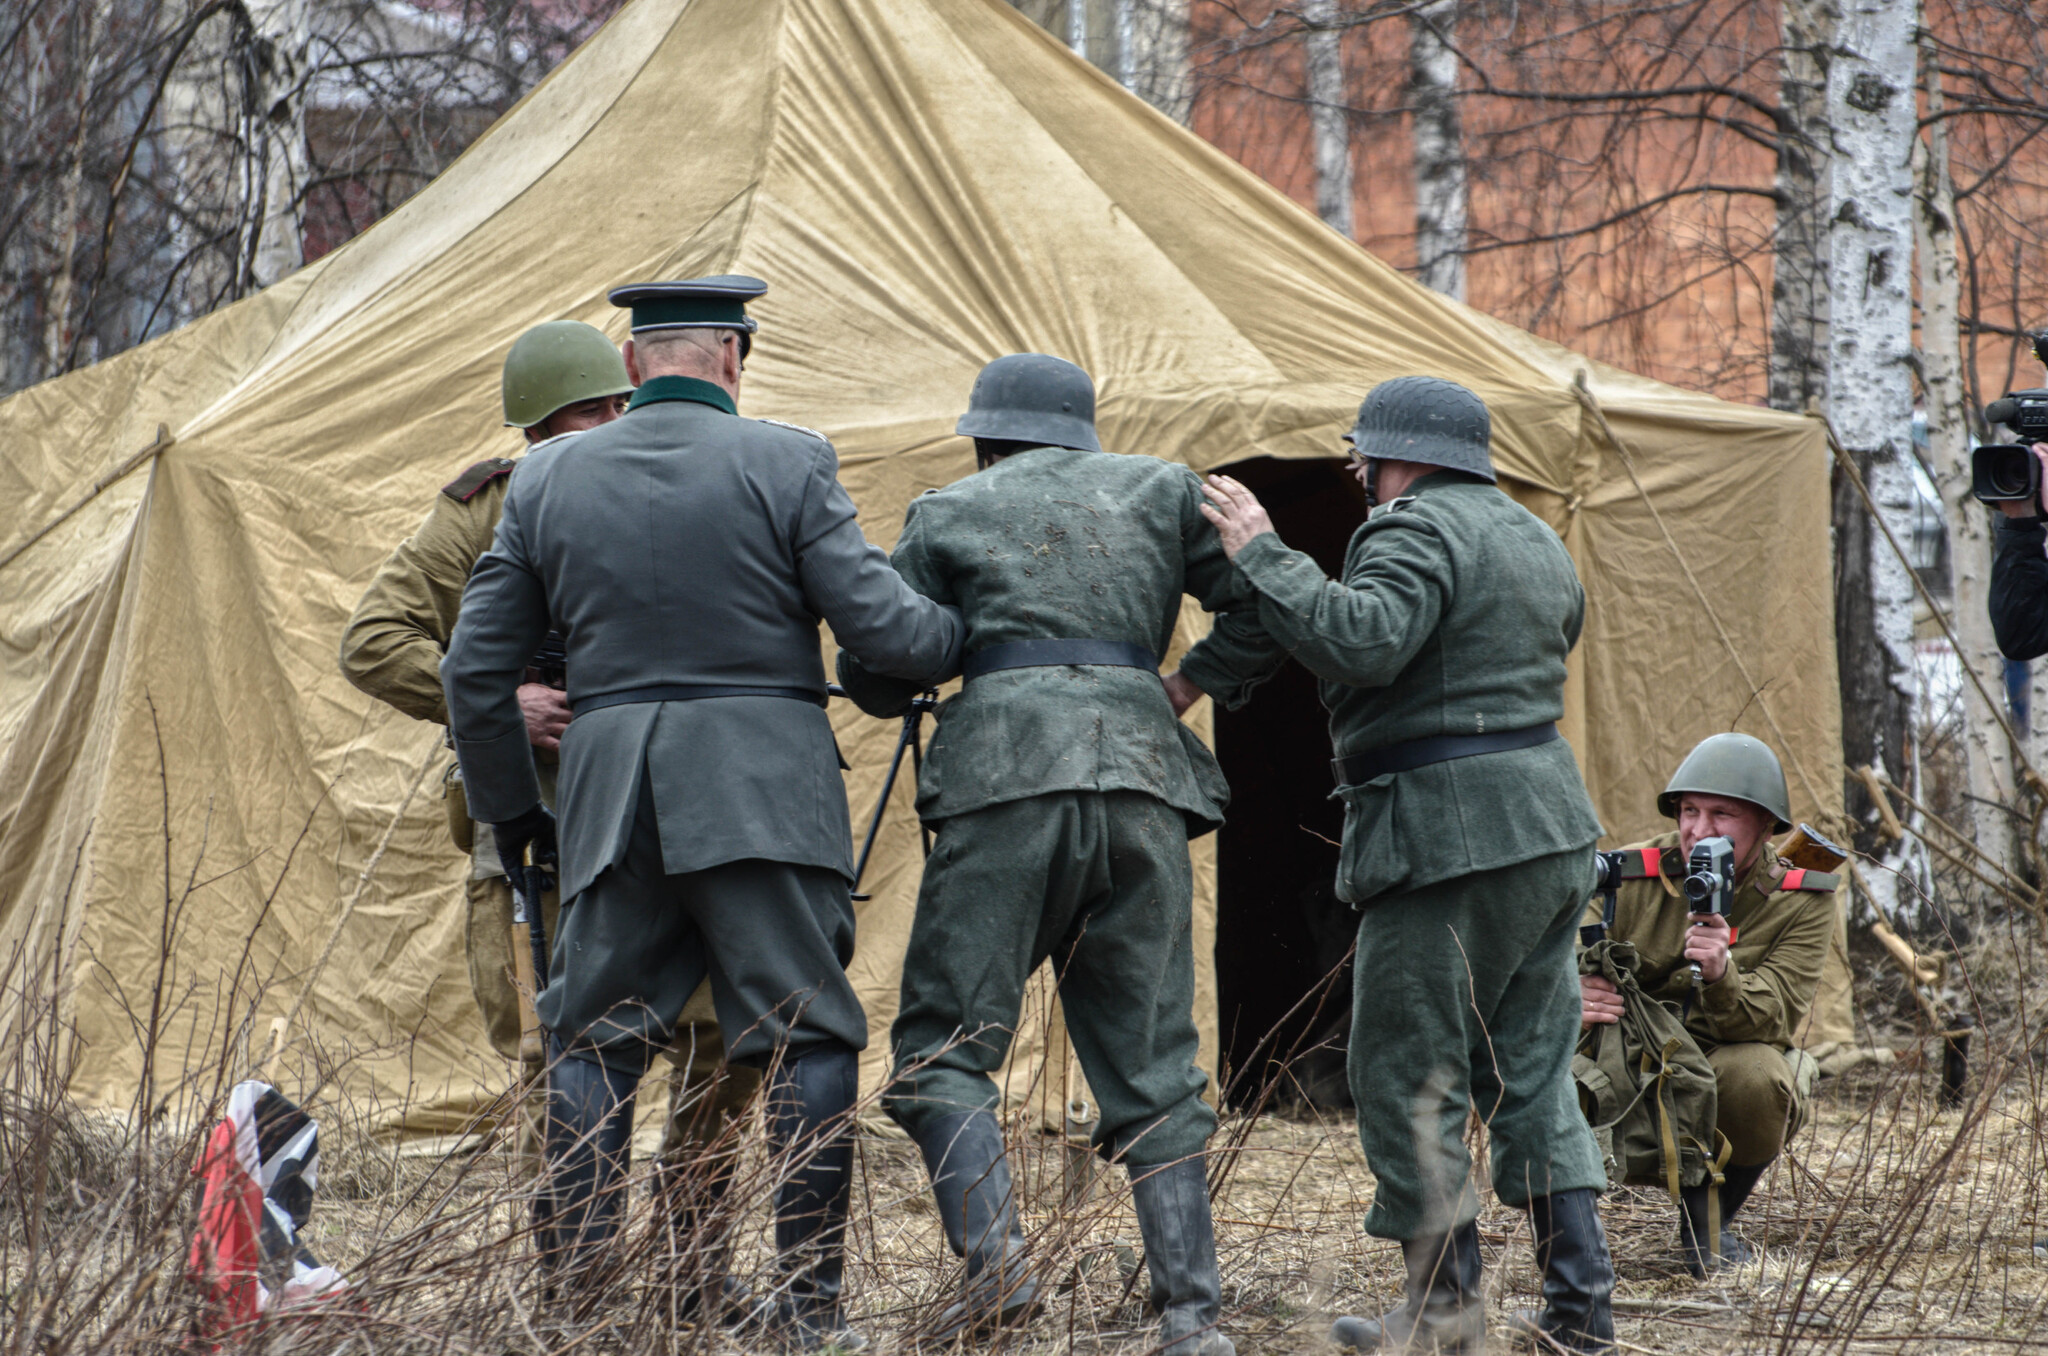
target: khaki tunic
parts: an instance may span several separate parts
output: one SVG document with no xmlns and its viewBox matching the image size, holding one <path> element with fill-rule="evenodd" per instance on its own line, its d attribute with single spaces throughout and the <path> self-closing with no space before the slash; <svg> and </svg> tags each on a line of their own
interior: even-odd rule
<svg viewBox="0 0 2048 1356">
<path fill-rule="evenodd" d="M 1685 898 L 1654 878 L 1623 882 L 1610 937 L 1634 944 L 1641 958 L 1639 977 L 1644 993 L 1685 1011 L 1684 1022 L 1716 1069 L 1720 1129 L 1734 1148 L 1732 1162 L 1746 1166 L 1769 1162 L 1803 1118 L 1803 1081 L 1789 1055 L 1795 1033 L 1814 1001 L 1836 922 L 1836 877 L 1815 872 L 1781 878 L 1775 851 L 1768 842 L 1736 890 L 1728 918 L 1737 933 L 1723 977 L 1696 993 L 1683 949 L 1690 929 Z M 1675 830 L 1632 847 L 1662 850 L 1679 845 Z M 1603 905 L 1598 895 L 1589 903 L 1585 922 L 1599 923 Z M 1801 888 L 1783 889 L 1782 879 L 1798 879 Z"/>
</svg>

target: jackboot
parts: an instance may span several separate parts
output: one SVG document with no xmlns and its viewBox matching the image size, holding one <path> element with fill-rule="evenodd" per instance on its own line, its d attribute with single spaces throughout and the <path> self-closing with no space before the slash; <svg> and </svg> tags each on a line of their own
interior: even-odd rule
<svg viewBox="0 0 2048 1356">
<path fill-rule="evenodd" d="M 1216 1330 L 1222 1305 L 1204 1157 L 1198 1155 L 1159 1168 L 1130 1167 L 1134 1205 L 1141 1232 L 1151 1284 L 1150 1306 L 1161 1315 L 1158 1351 L 1164 1356 L 1235 1356 L 1234 1344 Z"/>
<path fill-rule="evenodd" d="M 623 1198 L 622 1179 L 628 1166 L 635 1091 L 639 1079 L 578 1055 L 563 1055 L 558 1048 L 548 1075 L 546 1128 L 547 1176 L 536 1206 L 542 1263 L 551 1284 L 577 1288 L 591 1284 L 601 1272 L 604 1246 L 617 1229 Z"/>
<path fill-rule="evenodd" d="M 1534 1342 L 1540 1349 L 1576 1353 L 1606 1353 L 1616 1350 L 1611 1300 L 1615 1274 L 1597 1207 L 1598 1193 L 1590 1189 L 1577 1189 L 1531 1199 L 1528 1205 L 1537 1262 L 1543 1276 L 1544 1309 L 1519 1311 L 1510 1321 L 1517 1334 Z"/>
<path fill-rule="evenodd" d="M 1752 1249 L 1729 1227 L 1735 1215 L 1746 1202 L 1769 1165 L 1728 1165 L 1723 1171 L 1724 1182 L 1720 1189 L 1720 1248 L 1717 1256 L 1708 1256 L 1709 1225 L 1708 1208 L 1712 1184 L 1681 1188 L 1682 1209 L 1678 1253 L 1679 1259 L 1695 1278 L 1704 1278 L 1709 1270 L 1744 1265 L 1755 1259 Z"/>
<path fill-rule="evenodd" d="M 947 1343 L 963 1335 L 1027 1322 L 1040 1308 L 1039 1288 L 1026 1263 L 1026 1245 L 1019 1220 L 1000 1126 L 992 1112 L 979 1111 L 941 1116 L 927 1123 L 916 1138 L 933 1185 L 934 1198 L 950 1247 L 966 1261 L 964 1295 L 944 1310 L 928 1337 Z"/>
<path fill-rule="evenodd" d="M 853 1142 L 852 1110 L 858 1097 L 858 1057 L 850 1047 L 834 1041 L 806 1048 L 779 1066 L 768 1082 L 765 1114 L 771 1150 L 789 1161 L 789 1175 L 777 1193 L 775 1233 L 779 1279 L 772 1323 L 785 1350 L 801 1352 L 829 1349 L 848 1352 L 866 1349 L 867 1338 L 846 1326 L 842 1310 L 845 1229 L 852 1176 Z"/>
<path fill-rule="evenodd" d="M 1331 1341 L 1342 1348 L 1360 1351 L 1404 1351 L 1418 1353 L 1476 1353 L 1484 1350 L 1486 1335 L 1485 1309 L 1481 1288 L 1481 1262 L 1476 1222 L 1468 1222 L 1451 1233 L 1401 1241 L 1407 1278 L 1404 1302 L 1377 1320 L 1346 1316 L 1337 1320 L 1330 1332 Z"/>
</svg>

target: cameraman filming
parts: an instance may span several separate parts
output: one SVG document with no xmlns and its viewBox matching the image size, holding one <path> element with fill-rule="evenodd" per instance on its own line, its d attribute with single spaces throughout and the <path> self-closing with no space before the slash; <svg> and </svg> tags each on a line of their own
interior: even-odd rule
<svg viewBox="0 0 2048 1356">
<path fill-rule="evenodd" d="M 1989 602 L 1990 619 L 1999 649 L 2008 659 L 2024 661 L 2048 654 L 2048 519 L 2048 443 L 2035 442 L 2031 450 L 2044 469 L 2042 491 L 2027 500 L 2001 500 L 1997 505 L 2003 516 L 1996 529 Z"/>
<path fill-rule="evenodd" d="M 1786 868 L 1769 841 L 1771 833 L 1791 828 L 1788 790 L 1780 763 L 1768 746 L 1747 735 L 1723 732 L 1703 741 L 1684 759 L 1656 803 L 1660 813 L 1677 821 L 1676 829 L 1626 850 L 1647 864 L 1619 886 L 1609 938 L 1634 945 L 1641 958 L 1635 975 L 1643 993 L 1679 1013 L 1685 1029 L 1713 1068 L 1717 1093 L 1716 1128 L 1731 1147 L 1720 1197 L 1720 1252 L 1708 1254 L 1710 1185 L 1683 1188 L 1678 1259 L 1695 1275 L 1750 1260 L 1749 1248 L 1725 1228 L 1803 1119 L 1803 1100 L 1811 1085 L 1811 1061 L 1792 1049 L 1793 1033 L 1814 1001 L 1835 924 L 1835 876 Z M 1690 913 L 1677 885 L 1696 843 L 1724 836 L 1733 847 L 1734 890 L 1726 916 Z M 1608 978 L 1582 974 L 1582 1029 L 1618 1021 L 1624 1001 Z M 1601 922 L 1602 900 L 1589 904 L 1586 922 Z"/>
</svg>

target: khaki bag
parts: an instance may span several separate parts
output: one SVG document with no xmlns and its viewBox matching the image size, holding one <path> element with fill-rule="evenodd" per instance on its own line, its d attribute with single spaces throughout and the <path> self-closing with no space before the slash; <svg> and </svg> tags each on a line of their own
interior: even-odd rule
<svg viewBox="0 0 2048 1356">
<path fill-rule="evenodd" d="M 474 851 L 475 827 L 468 813 L 465 788 L 461 776 L 459 763 L 451 763 L 444 776 L 443 795 L 450 836 L 456 847 L 466 854 Z"/>
<path fill-rule="evenodd" d="M 1595 1025 L 1583 1033 L 1572 1066 L 1582 1110 L 1594 1132 L 1612 1185 L 1662 1185 L 1679 1205 L 1681 1188 L 1711 1183 L 1718 1188 L 1731 1147 L 1716 1129 L 1717 1093 L 1713 1068 L 1674 1010 L 1642 992 L 1636 976 L 1640 956 L 1632 943 L 1602 938 L 1580 952 L 1580 974 L 1603 976 L 1616 987 L 1624 1001 L 1624 1014 L 1618 1023 Z M 1718 1191 L 1709 1195 L 1709 1247 L 1719 1250 Z"/>
</svg>

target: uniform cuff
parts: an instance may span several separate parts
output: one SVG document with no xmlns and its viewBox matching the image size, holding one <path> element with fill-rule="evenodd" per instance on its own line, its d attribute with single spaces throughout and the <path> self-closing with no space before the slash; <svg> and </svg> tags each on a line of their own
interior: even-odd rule
<svg viewBox="0 0 2048 1356">
<path fill-rule="evenodd" d="M 1718 1013 L 1730 1011 L 1739 1005 L 1742 988 L 1737 965 L 1731 956 L 1720 979 L 1703 987 L 1703 1006 Z"/>
<path fill-rule="evenodd" d="M 1287 547 L 1276 531 L 1269 530 L 1256 535 L 1244 544 L 1232 562 L 1255 587 L 1259 586 L 1262 577 L 1271 582 L 1274 571 L 1298 553 Z"/>
<path fill-rule="evenodd" d="M 455 739 L 470 817 L 475 823 L 494 824 L 508 822 L 541 802 L 540 787 L 531 746 L 524 725 L 502 736 L 486 740 Z"/>
</svg>

